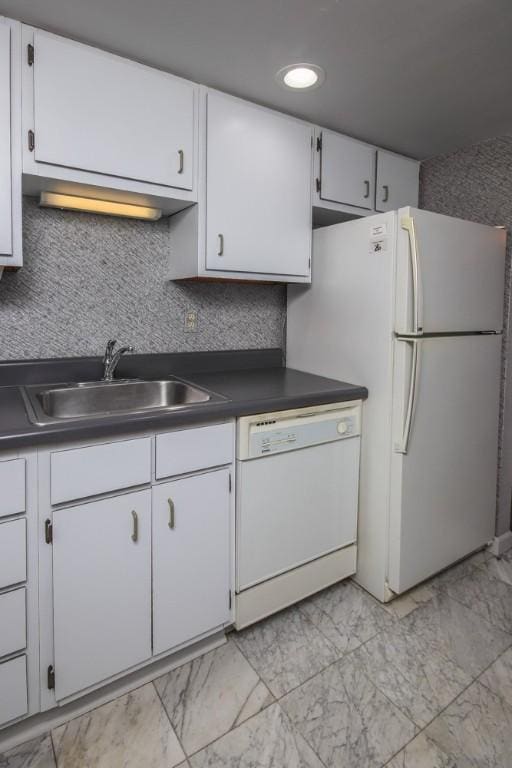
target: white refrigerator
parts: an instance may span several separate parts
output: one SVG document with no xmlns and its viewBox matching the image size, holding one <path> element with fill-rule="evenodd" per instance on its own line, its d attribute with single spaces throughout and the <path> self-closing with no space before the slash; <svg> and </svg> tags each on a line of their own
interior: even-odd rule
<svg viewBox="0 0 512 768">
<path fill-rule="evenodd" d="M 357 581 L 380 600 L 387 601 L 488 543 L 494 537 L 505 255 L 505 231 L 412 208 L 406 208 L 327 227 L 314 231 L 311 287 L 288 287 L 287 338 L 287 366 L 367 386 L 370 394 L 364 405 L 362 430 Z"/>
</svg>

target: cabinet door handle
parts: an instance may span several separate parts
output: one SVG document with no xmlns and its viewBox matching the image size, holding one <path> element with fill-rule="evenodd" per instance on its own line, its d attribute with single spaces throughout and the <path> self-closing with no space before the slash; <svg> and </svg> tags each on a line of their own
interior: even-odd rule
<svg viewBox="0 0 512 768">
<path fill-rule="evenodd" d="M 131 540 L 135 543 L 138 541 L 138 516 L 136 511 L 132 509 L 131 515 L 132 513 L 132 522 L 133 524 Z"/>
<path fill-rule="evenodd" d="M 175 527 L 175 506 L 173 500 L 170 498 L 168 498 L 169 512 L 169 517 L 168 526 L 172 531 Z"/>
<path fill-rule="evenodd" d="M 223 256 L 224 250 L 224 238 L 223 234 L 219 234 L 218 236 L 219 244 L 217 255 L 219 256 Z"/>
<path fill-rule="evenodd" d="M 383 185 L 384 196 L 383 197 L 382 202 L 384 203 L 388 202 L 389 198 L 389 186 L 387 185 Z"/>
<path fill-rule="evenodd" d="M 184 151 L 181 149 L 179 149 L 178 152 L 179 159 L 179 163 L 178 174 L 182 174 L 184 170 Z"/>
<path fill-rule="evenodd" d="M 365 199 L 369 198 L 370 194 L 370 182 L 367 180 L 364 181 L 365 187 L 365 191 L 366 189 L 364 196 Z"/>
</svg>

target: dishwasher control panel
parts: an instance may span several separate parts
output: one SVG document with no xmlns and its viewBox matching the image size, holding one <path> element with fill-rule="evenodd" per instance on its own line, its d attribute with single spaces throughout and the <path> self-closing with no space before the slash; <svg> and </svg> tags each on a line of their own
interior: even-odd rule
<svg viewBox="0 0 512 768">
<path fill-rule="evenodd" d="M 238 458 L 242 460 L 259 457 L 353 437 L 360 435 L 360 405 L 332 410 L 300 409 L 300 411 L 260 415 L 251 417 L 245 417 L 239 420 L 239 435 Z"/>
</svg>

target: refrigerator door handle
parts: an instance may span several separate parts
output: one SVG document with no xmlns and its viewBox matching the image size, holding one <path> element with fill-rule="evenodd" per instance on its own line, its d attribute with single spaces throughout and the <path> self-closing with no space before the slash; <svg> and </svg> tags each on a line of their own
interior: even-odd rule
<svg viewBox="0 0 512 768">
<path fill-rule="evenodd" d="M 419 259 L 418 242 L 415 227 L 414 218 L 409 216 L 405 216 L 401 218 L 401 228 L 407 231 L 409 240 L 410 251 L 412 272 L 413 294 L 413 327 L 411 332 L 416 335 L 422 334 L 422 305 L 420 293 L 421 289 L 420 261 Z"/>
<path fill-rule="evenodd" d="M 400 338 L 397 340 L 412 345 L 412 359 L 405 419 L 402 437 L 400 444 L 395 449 L 396 453 L 407 454 L 410 439 L 413 416 L 415 408 L 417 392 L 417 386 L 419 370 L 420 339 L 408 338 Z"/>
</svg>

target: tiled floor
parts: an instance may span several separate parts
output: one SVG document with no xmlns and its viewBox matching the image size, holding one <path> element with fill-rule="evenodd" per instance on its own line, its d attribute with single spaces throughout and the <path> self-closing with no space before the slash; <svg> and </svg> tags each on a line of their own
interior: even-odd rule
<svg viewBox="0 0 512 768">
<path fill-rule="evenodd" d="M 232 634 L 227 644 L 143 687 L 58 728 L 51 733 L 0 756 L 0 768 L 258 768 L 512 768 L 512 553 L 499 561 L 481 553 L 384 607 L 348 580 L 239 634 Z"/>
</svg>

